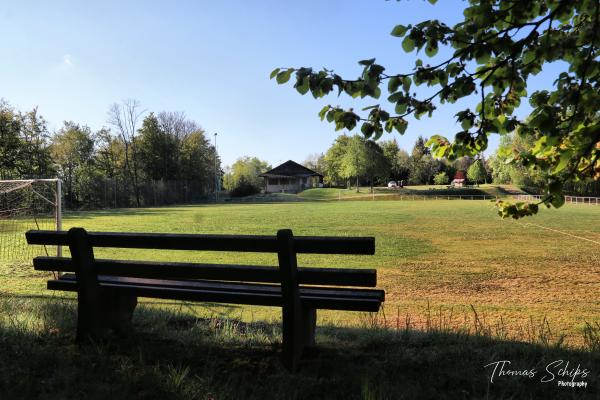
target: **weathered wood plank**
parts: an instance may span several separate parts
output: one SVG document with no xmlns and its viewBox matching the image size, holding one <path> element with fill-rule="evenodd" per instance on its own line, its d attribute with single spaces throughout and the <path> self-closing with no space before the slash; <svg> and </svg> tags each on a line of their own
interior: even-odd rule
<svg viewBox="0 0 600 400">
<path fill-rule="evenodd" d="M 98 275 L 98 281 L 100 284 L 107 283 L 138 285 L 145 286 L 152 286 L 168 288 L 175 288 L 195 290 L 209 290 L 242 291 L 254 293 L 264 293 L 281 295 L 281 285 L 232 282 L 227 281 L 183 280 L 161 280 L 145 278 L 139 278 L 121 277 Z M 301 298 L 310 296 L 324 298 L 330 297 L 360 299 L 366 299 L 384 301 L 384 291 L 373 289 L 361 289 L 313 286 L 306 287 L 300 286 L 299 289 Z M 76 279 L 75 275 L 71 274 L 65 274 L 59 278 L 59 281 L 66 281 L 74 284 Z"/>
<path fill-rule="evenodd" d="M 210 302 L 236 304 L 273 306 L 281 306 L 281 295 L 277 293 L 235 291 L 191 289 L 129 284 L 101 282 L 100 287 L 105 288 L 111 288 L 139 297 L 158 298 L 176 300 Z M 367 297 L 338 296 L 322 294 L 323 295 L 301 295 L 300 299 L 303 307 L 318 309 L 367 312 L 377 312 L 381 304 L 381 298 Z M 51 280 L 46 283 L 49 290 L 72 291 L 77 291 L 76 282 L 64 280 Z M 234 296 L 237 292 L 241 296 Z"/>
<path fill-rule="evenodd" d="M 95 264 L 96 272 L 100 275 L 124 276 L 163 279 L 207 279 L 272 283 L 277 283 L 281 282 L 280 270 L 275 267 L 244 265 L 207 264 L 163 262 L 151 262 L 120 260 L 112 260 L 96 259 Z M 332 285 L 345 286 L 376 287 L 376 270 L 372 269 L 298 267 L 298 284 Z M 70 258 L 40 256 L 33 259 L 34 269 L 44 271 L 53 271 L 74 272 L 75 268 Z"/>
<path fill-rule="evenodd" d="M 181 234 L 135 233 L 109 232 L 88 232 L 88 237 L 92 246 L 99 247 L 161 249 L 188 250 L 231 251 L 240 252 L 278 252 L 276 236 Z M 308 236 L 294 238 L 296 253 L 329 254 L 374 254 L 375 248 L 375 239 L 371 237 L 319 237 Z M 29 244 L 68 245 L 68 237 L 66 232 L 31 230 L 26 233 L 26 237 Z"/>
</svg>

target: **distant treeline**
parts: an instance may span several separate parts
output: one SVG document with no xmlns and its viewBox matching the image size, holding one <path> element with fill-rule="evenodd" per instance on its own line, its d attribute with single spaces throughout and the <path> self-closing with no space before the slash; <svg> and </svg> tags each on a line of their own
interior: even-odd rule
<svg viewBox="0 0 600 400">
<path fill-rule="evenodd" d="M 220 160 L 204 131 L 198 123 L 187 119 L 183 113 L 175 112 L 145 113 L 137 100 L 127 100 L 112 105 L 108 112 L 107 126 L 95 132 L 86 125 L 66 120 L 57 132 L 49 132 L 46 121 L 36 109 L 26 112 L 16 110 L 4 101 L 0 102 L 0 179 L 25 179 L 58 177 L 63 180 L 65 205 L 70 209 L 88 208 L 148 206 L 198 201 L 215 189 L 215 162 L 220 172 Z"/>
</svg>

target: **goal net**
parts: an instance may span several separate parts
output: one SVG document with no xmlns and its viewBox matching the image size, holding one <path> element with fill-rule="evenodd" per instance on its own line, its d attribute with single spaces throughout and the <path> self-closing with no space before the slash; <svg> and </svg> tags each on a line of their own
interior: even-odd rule
<svg viewBox="0 0 600 400">
<path fill-rule="evenodd" d="M 61 182 L 57 179 L 38 179 L 36 180 L 0 180 L 0 266 L 1 272 L 16 272 L 15 267 L 31 265 L 32 258 L 38 255 L 60 255 L 60 249 L 55 246 L 49 246 L 27 245 L 25 237 L 25 232 L 31 229 L 48 230 L 61 230 Z"/>
</svg>

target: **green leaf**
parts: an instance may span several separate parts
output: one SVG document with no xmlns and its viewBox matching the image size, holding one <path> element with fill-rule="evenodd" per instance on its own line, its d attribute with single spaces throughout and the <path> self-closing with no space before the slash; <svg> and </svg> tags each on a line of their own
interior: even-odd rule
<svg viewBox="0 0 600 400">
<path fill-rule="evenodd" d="M 374 94 L 373 92 L 372 97 L 377 98 L 375 99 L 379 99 L 379 98 L 381 94 L 381 89 L 378 87 L 377 86 L 374 90 Z"/>
<path fill-rule="evenodd" d="M 403 88 L 405 92 L 408 92 L 410 89 L 412 82 L 411 78 L 407 76 L 405 76 L 404 78 L 403 76 L 402 82 Z"/>
<path fill-rule="evenodd" d="M 428 57 L 432 57 L 436 55 L 438 52 L 437 44 L 436 46 L 432 46 L 428 44 L 425 49 L 425 52 Z"/>
<path fill-rule="evenodd" d="M 309 89 L 309 79 L 308 77 L 304 77 L 303 79 L 302 77 L 302 82 L 300 85 L 296 84 L 296 89 L 299 93 L 303 95 L 307 93 Z"/>
<path fill-rule="evenodd" d="M 388 84 L 388 91 L 391 93 L 396 92 L 401 82 L 399 77 L 398 76 L 394 76 L 390 78 Z"/>
<path fill-rule="evenodd" d="M 280 72 L 276 75 L 276 80 L 278 84 L 283 84 L 290 80 L 291 74 L 291 73 L 295 70 L 291 68 L 287 70 Z"/>
<path fill-rule="evenodd" d="M 552 197 L 551 204 L 556 208 L 560 208 L 565 202 L 565 197 L 561 194 L 554 194 Z"/>
<path fill-rule="evenodd" d="M 330 107 L 330 105 L 325 105 L 318 114 L 321 120 L 322 121 L 323 121 L 325 117 L 327 112 L 329 111 Z"/>
<path fill-rule="evenodd" d="M 399 134 L 404 134 L 407 128 L 408 124 L 408 122 L 402 119 L 397 119 L 395 125 L 395 127 Z"/>
<path fill-rule="evenodd" d="M 388 101 L 392 103 L 395 103 L 399 101 L 404 99 L 404 94 L 401 92 L 395 92 L 388 97 Z"/>
<path fill-rule="evenodd" d="M 571 159 L 573 153 L 572 150 L 567 150 L 560 155 L 560 159 L 559 162 L 555 168 L 554 171 L 555 174 L 565 169 L 568 165 Z"/>
<path fill-rule="evenodd" d="M 408 29 L 408 27 L 403 25 L 396 25 L 391 32 L 391 35 L 397 37 L 401 37 L 405 35 Z"/>
<path fill-rule="evenodd" d="M 415 42 L 409 37 L 411 36 L 406 36 L 402 43 L 403 50 L 408 53 L 414 50 L 415 46 Z"/>
<path fill-rule="evenodd" d="M 369 66 L 373 64 L 375 64 L 374 63 L 376 59 L 374 58 L 370 59 L 368 59 L 359 61 L 358 63 L 361 65 L 365 66 Z"/>
<path fill-rule="evenodd" d="M 272 79 L 279 73 L 280 69 L 281 68 L 277 68 L 273 70 L 270 75 L 270 79 Z"/>
<path fill-rule="evenodd" d="M 472 126 L 472 121 L 468 118 L 464 119 L 463 119 L 461 123 L 461 127 L 465 130 L 467 130 L 471 128 Z"/>
<path fill-rule="evenodd" d="M 533 51 L 526 51 L 523 56 L 523 58 L 522 60 L 524 64 L 528 64 L 533 61 L 536 57 L 535 52 Z"/>
<path fill-rule="evenodd" d="M 477 54 L 476 57 L 476 62 L 479 64 L 487 64 L 491 57 L 489 52 L 485 51 L 482 52 Z"/>
<path fill-rule="evenodd" d="M 370 138 L 374 131 L 374 127 L 372 124 L 365 122 L 361 127 L 361 131 L 366 138 Z"/>
<path fill-rule="evenodd" d="M 397 103 L 395 107 L 395 112 L 400 115 L 406 113 L 407 109 L 407 103 Z"/>
</svg>

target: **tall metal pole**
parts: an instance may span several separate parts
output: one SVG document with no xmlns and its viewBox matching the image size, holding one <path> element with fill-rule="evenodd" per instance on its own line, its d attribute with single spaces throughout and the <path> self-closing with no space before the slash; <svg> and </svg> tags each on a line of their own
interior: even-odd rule
<svg viewBox="0 0 600 400">
<path fill-rule="evenodd" d="M 219 202 L 218 201 L 218 184 L 217 163 L 217 134 L 215 131 L 214 136 L 215 141 L 214 144 L 214 163 L 215 179 L 214 183 L 215 197 L 215 203 Z"/>
</svg>

